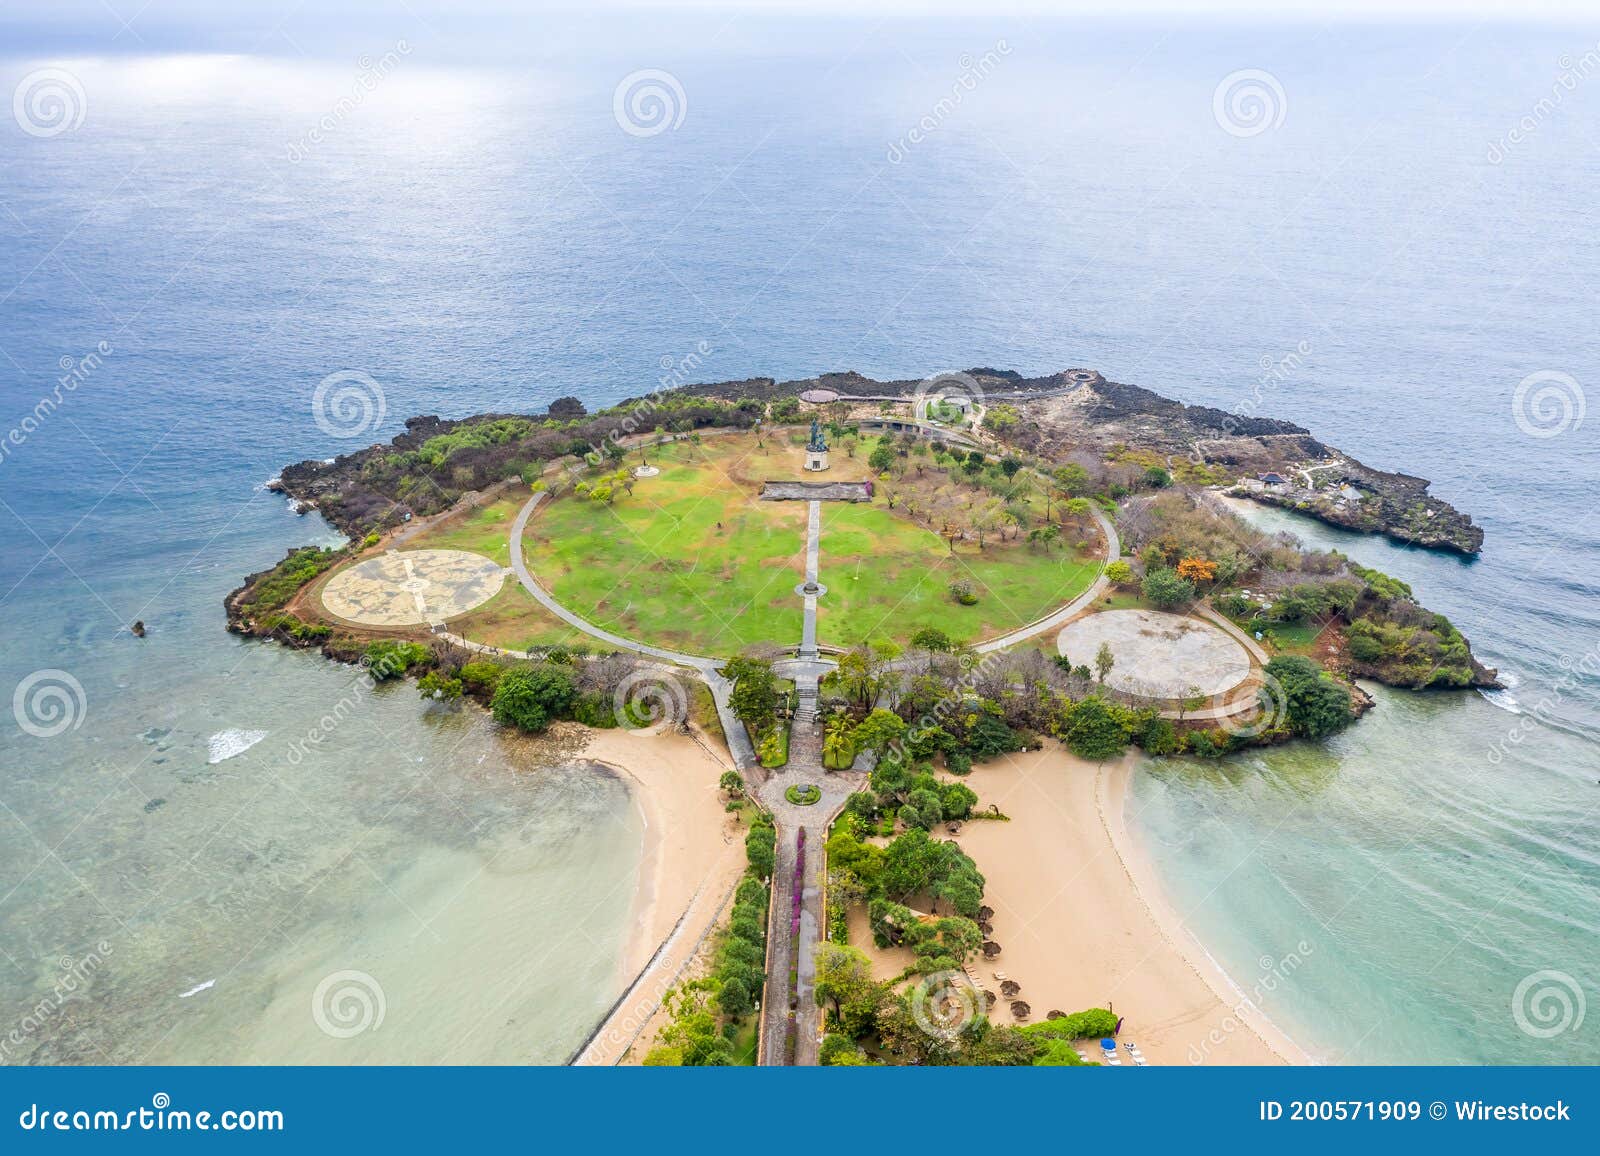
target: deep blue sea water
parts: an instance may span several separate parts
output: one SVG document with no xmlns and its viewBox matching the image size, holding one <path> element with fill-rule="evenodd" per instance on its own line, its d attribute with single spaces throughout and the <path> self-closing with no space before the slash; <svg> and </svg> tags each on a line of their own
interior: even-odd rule
<svg viewBox="0 0 1600 1156">
<path fill-rule="evenodd" d="M 651 389 L 667 366 L 706 346 L 697 377 L 798 376 L 842 368 L 901 378 L 981 364 L 1039 373 L 1081 364 L 1178 398 L 1294 419 L 1373 466 L 1417 472 L 1487 529 L 1475 563 L 1360 541 L 1351 551 L 1406 578 L 1516 682 L 1509 697 L 1382 695 L 1378 712 L 1323 751 L 1290 750 L 1216 767 L 1152 766 L 1134 789 L 1135 813 L 1180 904 L 1237 980 L 1310 934 L 1318 954 L 1262 1002 L 1309 1048 L 1332 1059 L 1521 1062 L 1600 1060 L 1597 1017 L 1547 1036 L 1520 1030 L 1512 1001 L 1525 976 L 1556 971 L 1570 1000 L 1600 993 L 1600 710 L 1596 422 L 1572 407 L 1600 388 L 1592 195 L 1600 169 L 1597 27 L 1074 24 L 1000 16 L 963 25 L 694 19 L 526 23 L 503 35 L 437 16 L 186 31 L 155 19 L 140 37 L 6 25 L 0 90 L 51 66 L 71 75 L 82 124 L 49 137 L 0 120 L 0 431 L 17 430 L 0 459 L 0 690 L 43 670 L 66 670 L 85 692 L 71 730 L 39 739 L 0 712 L 0 1029 L 103 941 L 107 963 L 65 1016 L 27 1030 L 7 1059 L 340 1059 L 304 1020 L 305 990 L 341 967 L 383 977 L 393 1015 L 409 1004 L 414 1028 L 362 1037 L 367 1059 L 559 1059 L 610 999 L 637 834 L 619 792 L 575 767 L 531 781 L 481 729 L 387 693 L 305 767 L 285 768 L 281 748 L 352 683 L 348 671 L 226 636 L 220 600 L 241 576 L 330 531 L 259 488 L 287 462 L 351 449 L 312 420 L 317 382 L 348 369 L 381 383 L 386 438 L 411 414 L 533 409 L 570 392 L 596 405 Z M 433 916 L 501 909 L 507 892 L 469 885 L 509 861 L 527 876 L 525 920 L 467 976 Z M 653 136 L 625 132 L 612 109 L 617 83 L 641 68 L 670 72 L 683 121 Z M 1241 69 L 1270 73 L 1268 131 L 1236 136 L 1213 113 L 1218 82 Z M 1519 382 L 1554 373 L 1568 411 L 1518 411 Z M 268 732 L 244 755 L 209 764 L 211 736 L 232 730 Z M 91 353 L 78 385 L 31 427 L 24 420 Z M 536 994 L 512 964 L 538 943 Z M 553 815 L 534 839 L 507 816 Z M 483 1030 L 521 1016 L 522 1037 Z"/>
</svg>

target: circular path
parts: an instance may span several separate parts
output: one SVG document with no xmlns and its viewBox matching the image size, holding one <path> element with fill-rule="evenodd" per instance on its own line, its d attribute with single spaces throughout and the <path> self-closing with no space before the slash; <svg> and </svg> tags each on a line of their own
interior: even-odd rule
<svg viewBox="0 0 1600 1156">
<path fill-rule="evenodd" d="M 324 608 L 336 617 L 362 625 L 392 627 L 439 623 L 467 612 L 492 598 L 501 588 L 508 570 L 491 559 L 475 553 L 452 550 L 393 551 L 359 563 L 333 576 L 321 593 Z"/>
<path fill-rule="evenodd" d="M 1251 671 L 1250 655 L 1241 643 L 1223 631 L 1197 618 L 1143 610 L 1110 610 L 1087 615 L 1066 625 L 1057 637 L 1057 650 L 1075 664 L 1092 667 L 1101 643 L 1108 644 L 1115 662 L 1105 682 L 1115 689 L 1147 698 L 1180 699 L 1194 687 L 1205 696 L 1221 695 L 1246 681 Z"/>
</svg>

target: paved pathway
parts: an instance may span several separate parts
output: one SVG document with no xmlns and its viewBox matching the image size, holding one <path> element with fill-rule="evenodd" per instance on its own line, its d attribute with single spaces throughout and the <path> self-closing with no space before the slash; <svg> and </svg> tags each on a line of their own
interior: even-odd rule
<svg viewBox="0 0 1600 1156">
<path fill-rule="evenodd" d="M 824 850 L 828 827 L 850 794 L 862 788 L 867 776 L 859 772 L 824 772 L 820 762 L 820 739 L 796 742 L 792 735 L 790 761 L 781 774 L 758 772 L 751 782 L 761 803 L 772 813 L 778 834 L 775 876 L 773 881 L 768 980 L 762 1006 L 762 1065 L 781 1066 L 788 1064 L 786 1050 L 791 966 L 796 974 L 796 1065 L 816 1065 L 819 1058 L 821 1019 L 814 992 L 815 948 L 824 939 L 823 888 L 826 868 Z M 801 917 L 798 937 L 791 934 L 797 839 L 801 828 L 806 832 L 806 857 L 801 894 Z M 808 807 L 795 806 L 783 796 L 788 785 L 810 782 L 823 790 L 820 802 Z"/>
<path fill-rule="evenodd" d="M 1004 650 L 1063 624 L 1086 608 L 1111 585 L 1103 571 L 1088 589 L 1070 602 L 1048 615 L 1000 637 L 976 645 L 973 649 L 981 654 Z M 1090 508 L 1106 539 L 1106 565 L 1121 557 L 1120 539 L 1112 522 L 1096 507 Z"/>
<path fill-rule="evenodd" d="M 806 551 L 805 582 L 808 586 L 818 583 L 820 539 L 820 501 L 808 501 L 808 533 Z M 799 656 L 803 659 L 814 659 L 818 656 L 816 628 L 818 596 L 814 593 L 806 593 L 804 597 L 803 628 Z"/>
</svg>

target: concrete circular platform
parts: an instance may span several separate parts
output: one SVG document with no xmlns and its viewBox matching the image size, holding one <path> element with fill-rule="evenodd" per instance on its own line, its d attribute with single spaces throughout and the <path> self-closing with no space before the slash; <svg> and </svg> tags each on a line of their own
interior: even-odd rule
<svg viewBox="0 0 1600 1156">
<path fill-rule="evenodd" d="M 465 551 L 445 550 L 395 551 L 361 562 L 333 576 L 321 592 L 323 607 L 336 617 L 362 625 L 394 627 L 438 623 L 460 615 L 486 602 L 500 590 L 508 571 L 488 557 Z"/>
<path fill-rule="evenodd" d="M 1057 638 L 1057 652 L 1068 657 L 1074 665 L 1093 666 L 1101 643 L 1108 644 L 1115 662 L 1106 681 L 1112 688 L 1140 696 L 1175 700 L 1196 689 L 1207 697 L 1225 693 L 1244 682 L 1251 673 L 1250 655 L 1238 641 L 1219 629 L 1199 619 L 1176 614 L 1130 609 L 1097 612 L 1077 619 L 1063 627 Z"/>
</svg>

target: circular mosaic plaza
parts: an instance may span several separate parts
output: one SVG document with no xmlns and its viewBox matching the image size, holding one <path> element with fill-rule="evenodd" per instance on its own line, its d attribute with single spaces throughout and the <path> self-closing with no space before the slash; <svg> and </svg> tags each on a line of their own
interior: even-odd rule
<svg viewBox="0 0 1600 1156">
<path fill-rule="evenodd" d="M 336 617 L 361 625 L 394 627 L 442 623 L 490 600 L 500 589 L 508 571 L 494 560 L 471 552 L 451 550 L 392 551 L 357 564 L 337 574 L 326 584 L 321 595 L 324 608 Z"/>
<path fill-rule="evenodd" d="M 1115 662 L 1105 682 L 1112 688 L 1143 697 L 1175 700 L 1195 691 L 1206 696 L 1219 695 L 1243 683 L 1251 673 L 1250 657 L 1244 646 L 1221 629 L 1195 618 L 1174 614 L 1132 609 L 1096 612 L 1069 623 L 1058 635 L 1057 650 L 1074 664 L 1092 667 L 1102 642 L 1108 646 Z"/>
</svg>

